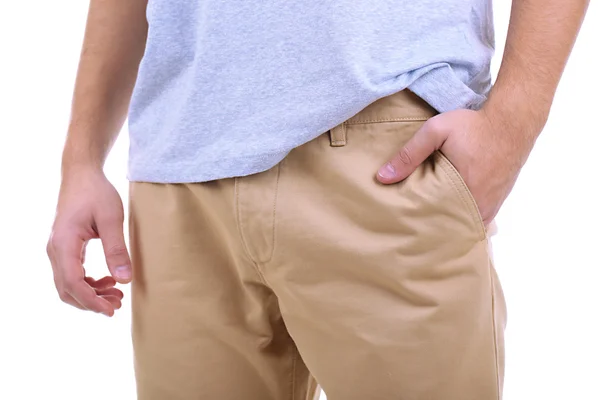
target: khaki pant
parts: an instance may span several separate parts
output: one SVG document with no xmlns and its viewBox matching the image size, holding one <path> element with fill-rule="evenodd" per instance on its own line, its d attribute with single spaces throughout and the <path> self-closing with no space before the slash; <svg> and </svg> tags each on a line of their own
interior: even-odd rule
<svg viewBox="0 0 600 400">
<path fill-rule="evenodd" d="M 305 400 L 314 398 L 318 381 L 330 400 L 500 400 L 504 365 L 503 334 L 505 322 L 505 302 L 492 262 L 489 242 L 490 230 L 486 231 L 473 198 L 456 170 L 440 152 L 435 153 L 402 183 L 385 186 L 375 180 L 376 170 L 395 154 L 434 111 L 412 93 L 404 91 L 375 102 L 348 121 L 291 152 L 283 162 L 266 172 L 244 177 L 193 184 L 169 184 L 131 183 L 131 243 L 134 266 L 133 303 L 133 339 L 139 400 Z"/>
</svg>

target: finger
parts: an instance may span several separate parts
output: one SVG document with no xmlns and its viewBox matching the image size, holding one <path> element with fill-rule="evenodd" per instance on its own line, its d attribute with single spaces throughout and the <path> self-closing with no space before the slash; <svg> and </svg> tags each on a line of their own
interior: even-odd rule
<svg viewBox="0 0 600 400">
<path fill-rule="evenodd" d="M 110 303 L 111 307 L 116 310 L 116 309 L 120 309 L 122 305 L 121 302 L 123 295 L 113 294 L 110 291 L 106 294 L 101 296 Z M 68 293 L 64 296 L 65 297 L 61 296 L 61 300 L 65 303 L 84 311 L 91 311 L 83 306 L 78 302 Z M 113 289 L 118 290 L 119 289 Z"/>
<path fill-rule="evenodd" d="M 81 261 L 83 265 L 85 262 L 87 246 L 88 242 L 86 241 L 83 246 L 81 252 Z"/>
<path fill-rule="evenodd" d="M 82 245 L 86 242 L 75 234 L 58 238 L 54 247 L 54 251 L 57 269 L 60 274 L 59 293 L 61 294 L 61 298 L 69 295 L 82 306 L 89 310 L 102 313 L 109 315 L 113 314 L 112 306 L 105 300 L 97 296 L 91 286 L 85 281 L 84 272 L 80 257 Z"/>
<path fill-rule="evenodd" d="M 95 291 L 82 279 L 74 278 L 76 279 L 70 278 L 66 280 L 69 294 L 78 302 L 89 310 L 104 314 L 111 317 L 114 313 L 114 310 L 110 303 L 101 297 L 97 295 Z"/>
<path fill-rule="evenodd" d="M 99 280 L 95 280 L 94 278 L 90 277 L 85 277 L 85 281 L 93 288 L 96 290 L 110 288 L 115 286 L 116 282 L 114 278 L 110 276 L 106 276 L 108 277 L 104 277 Z"/>
<path fill-rule="evenodd" d="M 101 296 L 113 296 L 119 298 L 120 300 L 123 299 L 124 295 L 122 291 L 116 288 L 107 288 L 109 289 L 96 290 L 96 295 Z"/>
<path fill-rule="evenodd" d="M 53 276 L 53 280 L 57 291 L 62 301 L 62 298 L 60 290 L 62 286 L 62 280 L 60 272 L 59 272 L 52 244 L 53 237 L 52 239 L 52 235 L 47 246 L 47 254 L 51 264 Z"/>
<path fill-rule="evenodd" d="M 113 296 L 102 296 L 102 298 L 103 298 L 110 303 L 114 310 L 117 310 L 121 308 L 122 304 L 122 302 L 120 298 Z"/>
<path fill-rule="evenodd" d="M 61 300 L 65 303 L 77 308 L 81 310 L 87 311 L 88 310 L 75 300 L 72 296 L 67 293 L 64 293 L 66 294 L 60 296 Z"/>
<path fill-rule="evenodd" d="M 424 161 L 437 149 L 442 145 L 445 139 L 440 130 L 436 128 L 437 124 L 434 117 L 426 122 L 391 160 L 380 168 L 377 175 L 378 180 L 382 183 L 388 184 L 398 182 L 404 179 L 414 172 L 420 164 Z"/>
<path fill-rule="evenodd" d="M 123 233 L 123 220 L 121 216 L 111 216 L 98 219 L 97 223 L 97 227 L 100 238 L 102 242 L 108 268 L 117 282 L 122 283 L 130 283 L 132 276 L 131 263 Z"/>
<path fill-rule="evenodd" d="M 76 237 L 78 236 L 68 237 L 63 234 L 53 232 L 48 242 L 47 249 L 48 256 L 52 265 L 54 281 L 60 299 L 65 303 L 82 310 L 87 310 L 87 308 L 82 305 L 67 292 L 64 283 L 64 271 L 61 269 L 65 266 L 60 262 L 59 253 L 67 253 L 72 252 L 71 258 L 76 256 L 80 250 L 77 248 L 83 248 L 85 241 Z M 79 267 L 83 270 L 83 266 Z"/>
</svg>

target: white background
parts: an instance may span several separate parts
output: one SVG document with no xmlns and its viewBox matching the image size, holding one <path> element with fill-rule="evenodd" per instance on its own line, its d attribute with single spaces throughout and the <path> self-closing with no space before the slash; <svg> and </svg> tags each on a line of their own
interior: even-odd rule
<svg viewBox="0 0 600 400">
<path fill-rule="evenodd" d="M 114 319 L 78 311 L 60 303 L 53 286 L 51 271 L 44 249 L 52 221 L 59 183 L 60 155 L 69 116 L 70 99 L 85 22 L 87 2 L 80 0 L 1 0 L 0 11 L 0 261 L 2 288 L 0 292 L 0 399 L 135 399 L 130 340 L 129 292 L 126 286 L 124 306 Z M 496 262 L 506 295 L 509 311 L 505 400 L 600 400 L 600 288 L 600 262 L 597 251 L 600 246 L 600 169 L 598 160 L 600 97 L 600 3 L 593 3 L 557 94 L 551 117 L 515 188 L 497 218 L 499 232 L 494 241 Z M 105 169 L 121 194 L 126 195 L 125 171 L 127 139 L 123 133 Z M 498 51 L 493 68 L 497 71 L 508 20 L 509 0 L 496 0 L 496 18 Z M 91 244 L 88 254 L 87 270 L 98 276 L 106 274 L 99 243 Z"/>
</svg>

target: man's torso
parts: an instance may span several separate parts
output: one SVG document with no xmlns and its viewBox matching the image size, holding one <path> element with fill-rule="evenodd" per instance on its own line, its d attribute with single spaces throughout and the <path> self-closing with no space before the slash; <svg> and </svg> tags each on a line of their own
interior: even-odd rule
<svg viewBox="0 0 600 400">
<path fill-rule="evenodd" d="M 346 120 L 376 100 L 408 87 L 440 112 L 458 108 L 479 108 L 490 87 L 489 63 L 493 52 L 493 36 L 491 0 L 426 0 L 417 2 L 388 0 L 330 1 L 311 0 L 302 2 L 279 0 L 257 3 L 238 0 L 149 0 L 148 11 L 149 30 L 146 51 L 141 64 L 129 114 L 130 144 L 129 178 L 133 181 L 162 182 L 198 182 L 262 172 L 275 165 L 293 149 Z"/>
</svg>

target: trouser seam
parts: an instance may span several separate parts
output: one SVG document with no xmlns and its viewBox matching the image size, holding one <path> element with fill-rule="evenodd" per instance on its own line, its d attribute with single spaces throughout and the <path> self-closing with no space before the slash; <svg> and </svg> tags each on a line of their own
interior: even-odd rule
<svg viewBox="0 0 600 400">
<path fill-rule="evenodd" d="M 480 216 L 472 209 L 477 207 L 471 195 L 467 191 L 464 184 L 462 183 L 462 179 L 455 168 L 439 150 L 434 153 L 434 156 L 441 160 L 442 164 L 447 167 L 442 166 L 442 170 L 454 188 L 468 212 L 471 218 L 475 228 L 478 232 L 478 241 L 484 241 L 487 237 L 487 233 Z M 460 182 L 460 184 L 456 182 Z"/>
<path fill-rule="evenodd" d="M 296 367 L 298 354 L 298 350 L 293 345 L 292 356 L 292 366 L 291 371 L 290 388 L 291 386 L 290 400 L 295 400 L 295 396 L 296 388 L 295 390 L 296 378 L 295 380 L 296 374 Z"/>
<path fill-rule="evenodd" d="M 488 268 L 490 279 L 491 300 L 492 324 L 493 339 L 494 351 L 494 360 L 496 383 L 496 399 L 500 400 L 500 385 L 499 368 L 498 345 L 497 330 L 496 307 L 496 303 L 495 286 L 494 277 L 491 269 L 491 265 L 488 264 Z M 488 237 L 487 241 L 488 243 L 490 239 Z"/>
<path fill-rule="evenodd" d="M 270 287 L 266 280 L 264 276 L 250 252 L 247 243 L 243 234 L 242 226 L 242 222 L 240 217 L 239 196 L 239 179 L 236 177 L 234 180 L 235 204 L 235 214 L 237 225 L 238 231 L 244 250 L 246 254 L 249 258 L 251 263 L 261 282 L 268 287 Z"/>
</svg>

